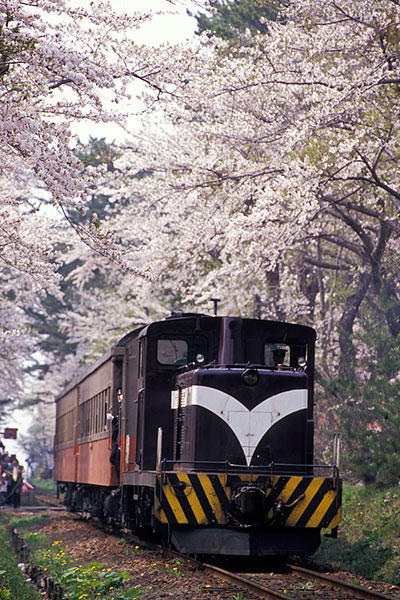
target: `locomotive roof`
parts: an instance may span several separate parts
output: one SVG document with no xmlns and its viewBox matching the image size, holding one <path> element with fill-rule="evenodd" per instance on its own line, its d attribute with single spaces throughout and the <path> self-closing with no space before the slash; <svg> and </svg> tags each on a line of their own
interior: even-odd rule
<svg viewBox="0 0 400 600">
<path fill-rule="evenodd" d="M 291 323 L 281 321 L 262 319 L 256 319 L 234 316 L 213 316 L 196 313 L 180 313 L 173 314 L 162 321 L 156 321 L 146 326 L 141 333 L 143 335 L 152 330 L 163 329 L 170 331 L 174 329 L 174 325 L 180 322 L 184 322 L 190 320 L 198 320 L 199 324 L 206 322 L 209 324 L 213 322 L 221 323 L 222 321 L 231 322 L 240 322 L 251 325 L 255 327 L 263 325 L 272 332 L 280 333 L 283 337 L 286 335 L 292 335 L 294 338 L 298 336 L 303 338 L 310 342 L 316 341 L 316 331 L 310 326 Z"/>
<path fill-rule="evenodd" d="M 255 326 L 262 324 L 274 330 L 278 331 L 283 335 L 291 334 L 295 337 L 300 336 L 311 342 L 315 341 L 316 333 L 312 327 L 280 321 L 260 319 L 251 319 L 234 316 L 212 316 L 199 313 L 192 313 L 174 312 L 163 320 L 162 320 L 138 327 L 125 335 L 108 350 L 95 362 L 82 370 L 62 391 L 55 399 L 56 402 L 63 397 L 79 383 L 83 382 L 88 376 L 98 369 L 113 356 L 122 356 L 126 345 L 133 339 L 141 334 L 145 336 L 148 331 L 167 329 L 168 332 L 174 329 L 174 324 L 187 321 L 191 319 L 210 323 L 214 322 L 231 321 L 243 322 L 251 324 Z"/>
</svg>

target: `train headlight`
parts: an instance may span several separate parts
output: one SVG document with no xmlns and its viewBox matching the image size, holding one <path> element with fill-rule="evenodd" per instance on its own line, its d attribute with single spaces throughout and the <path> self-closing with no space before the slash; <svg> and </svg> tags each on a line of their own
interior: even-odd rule
<svg viewBox="0 0 400 600">
<path fill-rule="evenodd" d="M 205 362 L 205 358 L 203 354 L 199 353 L 196 356 L 196 363 L 199 365 L 203 364 Z"/>
<path fill-rule="evenodd" d="M 242 377 L 242 379 L 245 384 L 249 386 L 253 386 L 257 384 L 259 380 L 259 374 L 257 370 L 255 369 L 247 369 L 243 372 Z"/>
<path fill-rule="evenodd" d="M 298 360 L 298 366 L 302 368 L 305 368 L 307 364 L 307 362 L 305 358 L 303 357 L 299 357 Z"/>
</svg>

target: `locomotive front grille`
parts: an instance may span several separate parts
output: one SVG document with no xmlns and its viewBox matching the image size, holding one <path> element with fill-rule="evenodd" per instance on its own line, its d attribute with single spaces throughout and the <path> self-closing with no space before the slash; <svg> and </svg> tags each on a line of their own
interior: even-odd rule
<svg viewBox="0 0 400 600">
<path fill-rule="evenodd" d="M 246 475 L 238 475 L 199 473 L 165 472 L 157 477 L 155 512 L 156 518 L 162 523 L 173 525 L 208 526 L 218 526 L 231 525 L 240 527 L 259 526 L 276 526 L 336 529 L 341 517 L 341 482 L 337 479 L 321 477 Z M 263 514 L 258 513 L 252 516 L 240 513 L 240 506 L 246 506 L 246 502 L 235 502 L 240 494 L 253 494 L 256 489 L 265 496 Z"/>
</svg>

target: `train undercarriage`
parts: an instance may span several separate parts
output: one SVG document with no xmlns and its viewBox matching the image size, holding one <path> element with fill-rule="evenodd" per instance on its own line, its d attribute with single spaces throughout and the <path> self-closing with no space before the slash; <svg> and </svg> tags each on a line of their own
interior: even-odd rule
<svg viewBox="0 0 400 600">
<path fill-rule="evenodd" d="M 128 529 L 140 537 L 159 541 L 184 553 L 206 555 L 278 556 L 291 554 L 308 555 L 314 553 L 320 543 L 321 529 L 329 528 L 335 534 L 341 514 L 340 500 L 341 496 L 340 481 L 334 477 L 294 476 L 249 476 L 219 473 L 187 473 L 165 472 L 146 474 L 147 479 L 153 479 L 154 485 L 126 485 L 114 488 L 70 483 L 59 483 L 59 492 L 64 493 L 64 503 L 70 511 L 81 513 L 84 517 L 97 517 L 106 524 Z"/>
</svg>

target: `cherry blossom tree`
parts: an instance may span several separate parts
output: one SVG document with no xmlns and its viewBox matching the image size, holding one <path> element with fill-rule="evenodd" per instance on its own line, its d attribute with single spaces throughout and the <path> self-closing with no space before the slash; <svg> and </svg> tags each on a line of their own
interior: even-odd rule
<svg viewBox="0 0 400 600">
<path fill-rule="evenodd" d="M 323 409 L 335 411 L 340 403 L 343 420 L 349 412 L 366 415 L 366 402 L 373 402 L 382 372 L 396 384 L 387 386 L 388 407 L 396 387 L 398 362 L 382 361 L 381 353 L 391 347 L 390 338 L 375 344 L 385 331 L 398 349 L 400 324 L 399 233 L 400 192 L 398 188 L 399 71 L 400 7 L 392 0 L 368 1 L 301 0 L 288 6 L 283 22 L 268 25 L 268 35 L 253 38 L 239 52 L 219 39 L 159 50 L 169 68 L 149 79 L 147 101 L 158 100 L 144 116 L 142 131 L 135 126 L 131 139 L 113 159 L 112 169 L 99 169 L 90 191 L 110 198 L 109 210 L 99 231 L 112 231 L 122 259 L 142 273 L 151 265 L 152 282 L 101 258 L 97 248 L 69 239 L 65 262 L 74 266 L 68 277 L 78 290 L 73 307 L 60 318 L 60 324 L 78 350 L 61 365 L 53 364 L 48 381 L 54 389 L 88 357 L 95 357 L 129 328 L 166 314 L 173 304 L 208 311 L 210 297 L 221 297 L 223 312 L 268 318 L 291 319 L 316 326 L 319 336 L 319 376 L 331 396 Z M 379 335 L 369 335 L 367 318 L 374 319 L 374 330 L 384 321 Z M 362 383 L 366 398 L 357 397 L 356 376 Z M 94 215 L 91 230 L 96 236 L 98 221 Z M 25 213 L 36 219 L 38 210 L 30 212 L 23 203 Z M 337 382 L 351 379 L 351 385 L 338 387 Z M 360 418 L 354 421 L 361 428 L 369 423 Z"/>
<path fill-rule="evenodd" d="M 400 200 L 397 179 L 398 148 L 399 6 L 390 0 L 335 3 L 330 0 L 300 1 L 288 6 L 283 23 L 268 24 L 268 35 L 253 37 L 239 53 L 219 39 L 170 49 L 161 54 L 170 68 L 149 81 L 159 101 L 126 146 L 111 172 L 104 171 L 96 178 L 96 190 L 109 195 L 116 210 L 109 215 L 104 226 L 115 233 L 123 258 L 140 271 L 151 265 L 154 282 L 141 281 L 103 261 L 90 248 L 72 244 L 68 261 L 83 260 L 70 276 L 81 291 L 81 308 L 65 316 L 64 326 L 86 352 L 100 352 L 94 337 L 109 340 L 134 324 L 164 314 L 174 301 L 188 307 L 205 308 L 211 295 L 221 297 L 224 311 L 252 316 L 285 318 L 316 325 L 323 353 L 318 363 L 323 377 L 347 376 L 365 348 L 354 346 L 354 331 L 361 325 L 358 318 L 367 297 L 385 297 L 382 306 L 391 334 L 397 337 L 399 313 L 399 216 Z M 96 297 L 92 284 L 99 271 L 107 284 Z M 94 335 L 93 314 L 98 326 Z"/>
<path fill-rule="evenodd" d="M 317 320 L 322 333 L 331 330 L 337 359 L 342 375 L 351 371 L 356 353 L 351 340 L 359 311 L 367 293 L 386 295 L 393 300 L 385 314 L 393 335 L 399 334 L 399 281 L 390 261 L 398 260 L 399 210 L 400 206 L 397 182 L 398 152 L 398 4 L 389 1 L 373 3 L 298 2 L 288 7 L 284 24 L 269 24 L 269 34 L 258 38 L 233 57 L 225 43 L 216 40 L 214 55 L 207 44 L 188 69 L 184 104 L 173 99 L 165 106 L 172 124 L 161 139 L 148 138 L 130 159 L 133 169 L 150 169 L 153 175 L 139 185 L 149 199 L 145 209 L 146 219 L 154 214 L 160 235 L 148 241 L 155 261 L 159 255 L 158 273 L 165 273 L 168 264 L 174 267 L 189 299 L 202 299 L 202 289 L 207 293 L 221 282 L 227 298 L 251 298 L 243 289 L 280 289 L 276 315 L 295 314 L 285 306 L 295 296 L 298 310 L 306 321 Z"/>
<path fill-rule="evenodd" d="M 400 196 L 398 187 L 399 71 L 399 5 L 394 2 L 321 2 L 297 2 L 287 9 L 285 24 L 271 24 L 269 34 L 252 41 L 233 57 L 228 46 L 217 40 L 200 49 L 187 70 L 187 83 L 179 98 L 170 98 L 164 107 L 170 126 L 161 127 L 159 117 L 151 129 L 148 122 L 140 140 L 120 158 L 120 167 L 124 175 L 115 194 L 136 198 L 125 213 L 114 217 L 127 239 L 135 240 L 139 257 L 150 256 L 157 279 L 178 298 L 197 307 L 212 295 L 222 297 L 227 312 L 299 320 L 317 326 L 321 351 L 317 366 L 330 394 L 328 409 L 344 408 L 342 415 L 365 412 L 367 399 L 354 397 L 359 386 L 337 386 L 337 382 L 362 380 L 366 389 L 376 389 L 382 348 L 391 347 L 368 335 L 366 315 L 385 320 L 385 327 L 397 348 L 400 330 L 399 229 Z M 387 377 L 397 378 L 396 363 L 385 364 Z M 133 175 L 146 171 L 149 175 L 138 182 Z"/>
<path fill-rule="evenodd" d="M 141 107 L 153 102 L 164 93 L 174 93 L 175 86 L 179 87 L 179 65 L 182 58 L 161 47 L 156 54 L 152 48 L 135 42 L 135 32 L 150 16 L 144 11 L 127 15 L 114 13 L 109 2 L 88 3 L 86 8 L 67 0 L 0 0 L 0 274 L 2 281 L 0 344 L 3 374 L 13 373 L 2 378 L 1 398 L 8 398 L 17 388 L 22 366 L 32 354 L 31 334 L 21 307 L 35 304 L 38 294 L 48 292 L 58 294 L 60 254 L 79 239 L 91 247 L 93 251 L 132 273 L 149 279 L 148 265 L 140 268 L 126 256 L 126 249 L 119 244 L 116 232 L 102 225 L 95 214 L 87 214 L 85 221 L 77 215 L 85 215 L 88 198 L 98 176 L 97 169 L 84 169 L 76 153 L 77 123 L 123 121 L 127 107 L 119 108 L 122 98 L 128 103 L 131 95 L 141 97 Z M 175 69 L 175 83 L 171 82 L 170 69 Z M 166 2 L 166 7 L 174 6 L 175 2 Z M 203 7 L 209 2 L 197 2 Z"/>
</svg>

